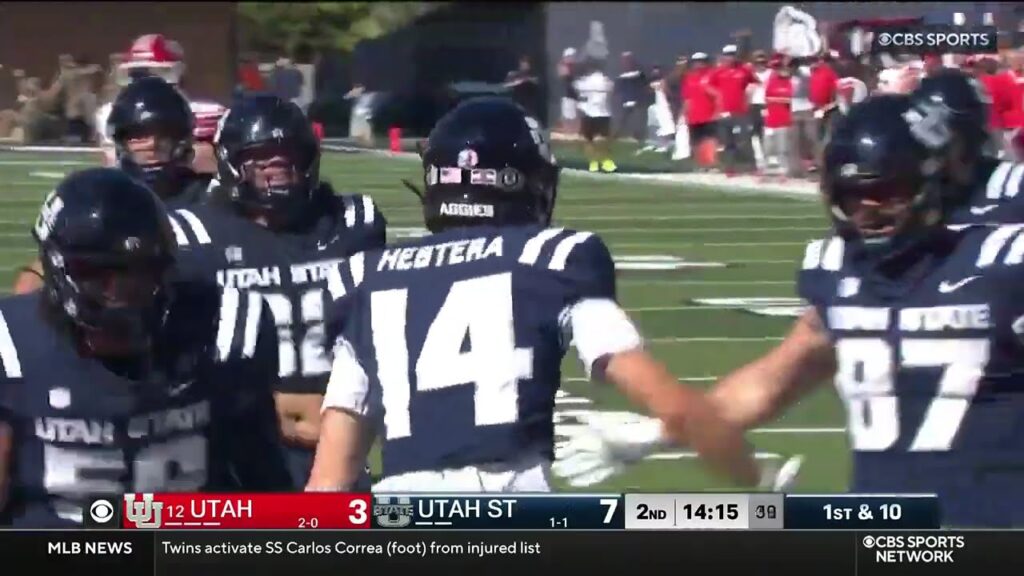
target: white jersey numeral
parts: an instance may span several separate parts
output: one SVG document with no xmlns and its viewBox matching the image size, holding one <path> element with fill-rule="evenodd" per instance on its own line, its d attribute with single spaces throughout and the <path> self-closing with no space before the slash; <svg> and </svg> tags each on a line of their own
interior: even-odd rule
<svg viewBox="0 0 1024 576">
<path fill-rule="evenodd" d="M 415 363 L 414 382 L 410 382 L 409 348 L 406 336 L 408 290 L 400 289 L 375 292 L 371 295 L 371 312 L 374 344 L 385 413 L 384 421 L 388 440 L 411 435 L 410 404 L 413 393 L 435 390 L 466 384 L 474 385 L 475 425 L 483 426 L 513 423 L 518 419 L 518 382 L 532 376 L 533 352 L 531 348 L 516 348 L 515 339 L 511 273 L 503 273 L 454 283 L 439 311 L 427 330 L 422 349 Z"/>
<path fill-rule="evenodd" d="M 990 343 L 988 339 L 906 339 L 901 342 L 900 370 L 943 367 L 936 396 L 932 400 L 909 446 L 911 452 L 950 450 L 975 395 L 989 359 Z M 859 451 L 885 451 L 898 441 L 900 428 L 900 409 L 895 390 L 895 367 L 892 347 L 883 340 L 875 338 L 850 338 L 837 341 L 836 348 L 838 367 L 835 382 L 847 407 L 852 449 Z"/>
<path fill-rule="evenodd" d="M 301 293 L 299 300 L 299 322 L 305 326 L 305 334 L 300 343 L 296 344 L 293 329 L 295 322 L 293 302 L 286 295 L 269 293 L 263 295 L 270 308 L 278 330 L 279 344 L 279 376 L 290 377 L 299 374 L 304 377 L 317 376 L 329 373 L 331 369 L 331 364 L 324 346 L 324 292 L 322 288 L 315 288 Z"/>
<path fill-rule="evenodd" d="M 55 509 L 59 517 L 76 522 L 82 522 L 82 507 L 86 498 L 100 494 L 117 495 L 126 492 L 189 492 L 201 490 L 207 484 L 207 439 L 201 435 L 191 435 L 163 443 L 148 445 L 136 454 L 132 463 L 133 481 L 130 486 L 116 480 L 126 472 L 125 453 L 118 449 L 73 448 L 44 445 L 44 487 L 48 493 L 63 499 Z"/>
</svg>

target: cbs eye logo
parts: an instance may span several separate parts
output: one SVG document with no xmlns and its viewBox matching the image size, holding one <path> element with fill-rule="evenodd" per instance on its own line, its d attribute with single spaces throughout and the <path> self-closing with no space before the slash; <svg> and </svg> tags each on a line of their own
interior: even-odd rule
<svg viewBox="0 0 1024 576">
<path fill-rule="evenodd" d="M 89 514 L 92 521 L 98 524 L 105 524 L 111 521 L 115 514 L 115 509 L 112 503 L 107 500 L 101 499 L 93 502 L 89 509 Z"/>
</svg>

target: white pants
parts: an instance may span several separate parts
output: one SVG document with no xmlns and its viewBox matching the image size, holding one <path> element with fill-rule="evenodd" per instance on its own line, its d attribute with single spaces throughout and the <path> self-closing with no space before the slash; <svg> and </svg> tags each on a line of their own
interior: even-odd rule
<svg viewBox="0 0 1024 576">
<path fill-rule="evenodd" d="M 550 462 L 540 456 L 532 456 L 513 463 L 498 463 L 437 471 L 419 471 L 385 477 L 373 486 L 372 491 L 377 493 L 432 492 L 550 492 Z"/>
</svg>

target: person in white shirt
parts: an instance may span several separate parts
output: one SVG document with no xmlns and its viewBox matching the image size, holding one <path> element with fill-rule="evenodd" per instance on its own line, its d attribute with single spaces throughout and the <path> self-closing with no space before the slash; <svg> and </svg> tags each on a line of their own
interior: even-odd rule
<svg viewBox="0 0 1024 576">
<path fill-rule="evenodd" d="M 580 132 L 584 142 L 584 150 L 589 162 L 589 172 L 613 172 L 618 169 L 610 154 L 611 111 L 610 97 L 614 89 L 614 83 L 604 71 L 606 61 L 597 59 L 589 58 L 582 63 L 581 74 L 573 84 L 579 98 L 578 107 L 580 114 Z"/>
<path fill-rule="evenodd" d="M 817 126 L 814 116 L 813 105 L 809 99 L 810 67 L 801 61 L 794 60 L 793 70 L 794 94 L 791 105 L 793 122 L 791 134 L 792 138 L 791 148 L 796 154 L 797 160 L 792 168 L 794 176 L 799 177 L 805 174 L 808 167 L 813 166 L 814 158 L 814 152 L 817 148 Z"/>
<path fill-rule="evenodd" d="M 759 82 L 750 84 L 748 88 L 750 133 L 751 133 L 751 145 L 758 172 L 763 170 L 765 161 L 763 149 L 764 123 L 763 117 L 765 104 L 765 85 L 771 72 L 767 65 L 768 59 L 766 53 L 762 50 L 758 50 L 753 53 L 752 58 L 754 73 Z"/>
</svg>

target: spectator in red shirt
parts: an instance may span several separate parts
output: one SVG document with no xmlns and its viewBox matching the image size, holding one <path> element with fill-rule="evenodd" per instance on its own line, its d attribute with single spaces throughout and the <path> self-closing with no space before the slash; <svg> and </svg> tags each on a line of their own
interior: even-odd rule
<svg viewBox="0 0 1024 576">
<path fill-rule="evenodd" d="M 746 93 L 749 86 L 759 82 L 752 69 L 736 57 L 737 49 L 735 45 L 728 45 L 723 48 L 720 64 L 712 71 L 709 81 L 709 90 L 715 98 L 719 139 L 724 145 L 723 162 L 727 176 L 734 175 L 739 155 L 750 157 L 748 148 L 750 131 Z"/>
<path fill-rule="evenodd" d="M 812 105 L 817 126 L 819 147 L 824 143 L 826 134 L 827 118 L 836 107 L 836 100 L 839 77 L 832 65 L 834 55 L 832 51 L 823 53 L 818 62 L 812 66 L 809 82 L 809 88 L 808 97 Z M 820 154 L 821 149 L 815 151 L 817 158 Z"/>
<path fill-rule="evenodd" d="M 717 142 L 715 136 L 715 100 L 708 88 L 712 71 L 709 67 L 707 53 L 697 52 L 690 58 L 690 65 L 681 82 L 681 92 L 683 103 L 683 114 L 691 139 L 691 148 L 696 151 L 697 162 L 700 169 L 708 169 L 715 164 L 715 157 L 717 150 Z"/>
<path fill-rule="evenodd" d="M 1012 124 L 1014 109 L 1012 101 L 1015 90 L 1012 78 L 998 70 L 998 62 L 995 58 L 986 56 L 978 59 L 975 65 L 978 73 L 977 78 L 984 86 L 991 100 L 989 115 L 989 127 L 992 131 L 993 139 L 999 149 L 1000 157 L 1004 156 L 1012 129 L 1006 124 L 1009 120 Z"/>
<path fill-rule="evenodd" d="M 1024 150 L 1018 145 L 1024 138 L 1024 49 L 1018 49 L 1007 54 L 1009 68 L 1006 72 L 1012 88 L 1012 96 L 1010 100 L 1011 105 L 1007 119 L 1007 129 L 1013 133 L 1010 137 L 1011 143 L 1010 150 L 1015 161 L 1024 161 Z"/>
<path fill-rule="evenodd" d="M 776 176 L 791 175 L 795 160 L 796 145 L 792 126 L 793 120 L 791 106 L 794 93 L 794 87 L 789 60 L 784 55 L 775 54 L 770 61 L 769 66 L 772 70 L 765 85 L 765 145 L 766 175 Z"/>
<path fill-rule="evenodd" d="M 265 91 L 266 87 L 264 79 L 259 70 L 258 64 L 255 58 L 250 55 L 246 55 L 242 59 L 238 68 L 239 84 L 243 92 L 258 92 Z"/>
</svg>

